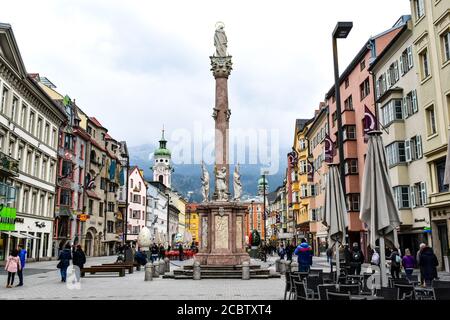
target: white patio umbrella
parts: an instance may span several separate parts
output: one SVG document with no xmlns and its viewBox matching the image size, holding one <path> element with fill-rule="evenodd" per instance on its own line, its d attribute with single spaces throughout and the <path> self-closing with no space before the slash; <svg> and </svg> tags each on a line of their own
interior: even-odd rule
<svg viewBox="0 0 450 320">
<path fill-rule="evenodd" d="M 367 224 L 370 238 L 369 243 L 373 250 L 376 246 L 376 240 L 379 239 L 380 249 L 380 259 L 381 285 L 387 288 L 387 280 L 385 260 L 385 240 L 389 240 L 392 245 L 397 243 L 395 228 L 400 225 L 400 220 L 392 189 L 386 160 L 385 151 L 382 140 L 380 131 L 373 131 L 369 133 L 368 148 L 362 182 L 361 205 L 360 220 Z"/>
<path fill-rule="evenodd" d="M 329 241 L 331 245 L 336 244 L 336 263 L 337 279 L 339 279 L 340 271 L 339 243 L 345 244 L 345 239 L 346 227 L 348 226 L 347 211 L 344 193 L 343 192 L 341 181 L 337 164 L 329 164 L 329 171 L 326 179 L 325 202 L 324 209 L 325 215 L 323 220 L 323 224 L 328 227 L 328 231 Z"/>
</svg>

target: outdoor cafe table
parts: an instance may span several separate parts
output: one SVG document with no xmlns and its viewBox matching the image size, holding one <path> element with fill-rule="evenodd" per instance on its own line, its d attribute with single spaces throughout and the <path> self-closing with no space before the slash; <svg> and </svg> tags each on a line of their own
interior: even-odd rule
<svg viewBox="0 0 450 320">
<path fill-rule="evenodd" d="M 429 299 L 432 297 L 433 293 L 433 289 L 428 287 L 415 286 L 414 289 L 414 290 L 417 295 L 418 299 L 424 299 L 422 298 Z"/>
<path fill-rule="evenodd" d="M 351 295 L 350 298 L 350 300 L 384 300 L 384 297 L 379 296 L 365 295 Z"/>
</svg>

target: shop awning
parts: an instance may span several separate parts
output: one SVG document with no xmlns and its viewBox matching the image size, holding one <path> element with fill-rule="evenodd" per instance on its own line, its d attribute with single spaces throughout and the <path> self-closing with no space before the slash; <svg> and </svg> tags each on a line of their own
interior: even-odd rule
<svg viewBox="0 0 450 320">
<path fill-rule="evenodd" d="M 21 238 L 37 239 L 41 239 L 38 237 L 27 234 L 23 234 L 18 232 L 10 231 L 2 231 L 2 233 L 6 234 L 12 237 Z"/>
</svg>

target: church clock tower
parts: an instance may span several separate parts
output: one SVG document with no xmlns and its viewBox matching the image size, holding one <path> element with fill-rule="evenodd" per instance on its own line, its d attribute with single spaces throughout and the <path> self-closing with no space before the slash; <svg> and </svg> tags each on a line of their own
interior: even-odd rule
<svg viewBox="0 0 450 320">
<path fill-rule="evenodd" d="M 159 148 L 155 150 L 154 155 L 154 164 L 151 169 L 153 170 L 153 180 L 163 183 L 166 187 L 171 188 L 171 175 L 172 171 L 171 160 L 171 153 L 169 149 L 167 149 L 167 142 L 164 137 L 164 130 L 163 128 L 161 140 L 159 142 Z"/>
</svg>

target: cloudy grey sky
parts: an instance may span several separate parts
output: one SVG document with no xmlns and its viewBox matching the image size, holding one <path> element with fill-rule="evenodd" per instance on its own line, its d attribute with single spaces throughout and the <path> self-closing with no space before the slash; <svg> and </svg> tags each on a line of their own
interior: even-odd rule
<svg viewBox="0 0 450 320">
<path fill-rule="evenodd" d="M 233 57 L 234 69 L 229 80 L 229 88 L 232 128 L 264 128 L 280 130 L 281 144 L 287 146 L 291 144 L 295 118 L 309 118 L 333 83 L 331 33 L 337 20 L 353 20 L 354 27 L 348 39 L 339 41 L 341 72 L 368 38 L 391 27 L 402 14 L 410 14 L 409 0 L 368 0 L 266 1 L 262 0 L 228 1 L 203 0 L 179 1 L 54 0 L 22 1 L 0 0 L 0 22 L 11 23 L 28 72 L 37 72 L 54 82 L 62 94 L 69 94 L 89 115 L 96 116 L 117 140 L 127 140 L 130 146 L 154 142 L 159 139 L 161 127 L 164 123 L 168 133 L 178 128 L 192 129 L 197 121 L 207 129 L 213 128 L 212 109 L 214 102 L 214 80 L 210 71 L 209 58 L 214 52 L 213 39 L 215 22 L 224 21 L 228 40 L 228 51 Z"/>
</svg>

